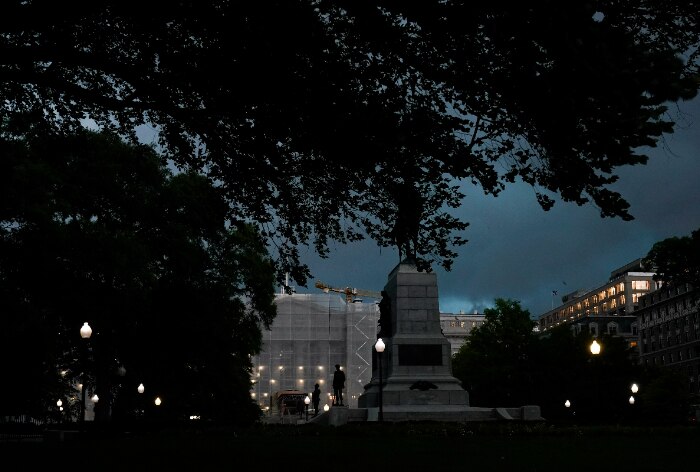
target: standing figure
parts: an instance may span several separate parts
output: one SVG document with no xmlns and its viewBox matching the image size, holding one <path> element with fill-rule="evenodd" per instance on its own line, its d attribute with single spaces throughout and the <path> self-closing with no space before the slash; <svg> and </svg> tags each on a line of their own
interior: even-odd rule
<svg viewBox="0 0 700 472">
<path fill-rule="evenodd" d="M 312 393 L 312 402 L 314 410 L 314 417 L 317 416 L 319 407 L 321 391 L 318 383 L 316 383 L 315 386 L 314 390 Z"/>
<path fill-rule="evenodd" d="M 296 408 L 298 415 L 299 419 L 303 418 L 304 407 L 304 403 L 301 396 L 297 398 L 296 404 Z"/>
<path fill-rule="evenodd" d="M 333 405 L 343 406 L 342 392 L 345 385 L 345 381 L 346 379 L 345 374 L 340 368 L 340 364 L 335 365 L 336 370 L 334 373 L 333 379 L 334 401 Z"/>
</svg>

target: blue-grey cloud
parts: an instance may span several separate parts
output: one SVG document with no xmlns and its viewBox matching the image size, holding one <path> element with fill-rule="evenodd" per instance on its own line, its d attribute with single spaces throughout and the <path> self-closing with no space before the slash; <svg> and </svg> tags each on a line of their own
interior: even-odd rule
<svg viewBox="0 0 700 472">
<path fill-rule="evenodd" d="M 441 310 L 445 312 L 470 312 L 490 306 L 497 297 L 516 299 L 535 317 L 551 308 L 563 294 L 579 289 L 595 288 L 607 280 L 611 271 L 645 255 L 655 242 L 671 236 L 684 236 L 700 226 L 700 99 L 678 105 L 682 118 L 675 133 L 667 136 L 659 147 L 645 150 L 650 158 L 648 164 L 619 169 L 620 181 L 613 186 L 630 204 L 634 221 L 626 221 L 602 217 L 593 205 L 580 206 L 559 201 L 550 212 L 543 211 L 536 202 L 532 188 L 524 184 L 513 184 L 498 197 L 486 196 L 478 188 L 465 187 L 467 195 L 458 214 L 471 223 L 464 236 L 470 241 L 458 250 L 460 254 L 451 272 L 437 270 Z M 384 286 L 388 274 L 399 260 L 396 251 L 378 248 L 371 240 L 358 243 L 334 246 L 329 259 L 321 259 L 310 252 L 304 256 L 315 278 L 337 285 L 376 290 Z M 315 290 L 311 280 L 308 291 Z M 554 300 L 552 290 L 559 292 Z"/>
</svg>

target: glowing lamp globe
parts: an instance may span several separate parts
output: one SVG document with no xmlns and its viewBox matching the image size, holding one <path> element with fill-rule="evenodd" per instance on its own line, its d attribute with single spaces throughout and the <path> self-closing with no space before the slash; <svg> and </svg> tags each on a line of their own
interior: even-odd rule
<svg viewBox="0 0 700 472">
<path fill-rule="evenodd" d="M 84 322 L 84 325 L 81 327 L 80 332 L 80 336 L 84 339 L 88 339 L 90 338 L 92 333 L 92 329 L 89 325 L 88 322 Z"/>
</svg>

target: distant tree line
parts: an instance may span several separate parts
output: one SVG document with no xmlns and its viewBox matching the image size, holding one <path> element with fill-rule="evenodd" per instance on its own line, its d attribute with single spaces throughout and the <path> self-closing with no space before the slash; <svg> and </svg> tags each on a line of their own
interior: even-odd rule
<svg viewBox="0 0 700 472">
<path fill-rule="evenodd" d="M 471 406 L 512 407 L 532 404 L 541 406 L 542 415 L 548 420 L 605 423 L 686 423 L 691 415 L 690 405 L 699 403 L 700 397 L 688 393 L 688 382 L 684 373 L 654 365 L 638 365 L 631 349 L 622 337 L 603 334 L 596 339 L 603 346 L 599 355 L 589 352 L 594 336 L 584 330 L 576 335 L 568 324 L 540 333 L 533 330 L 536 324 L 516 300 L 496 299 L 494 307 L 484 310 L 485 322 L 473 331 L 453 359 L 453 372 L 469 393 Z M 654 245 L 647 258 L 653 260 L 663 253 L 665 258 L 685 261 L 678 264 L 667 263 L 664 278 L 676 281 L 686 278 L 698 269 L 694 256 L 674 251 L 679 248 L 686 249 L 690 239 L 669 238 Z M 639 387 L 639 394 L 632 394 L 631 386 L 635 382 Z M 629 397 L 633 395 L 636 403 L 629 405 Z"/>
</svg>

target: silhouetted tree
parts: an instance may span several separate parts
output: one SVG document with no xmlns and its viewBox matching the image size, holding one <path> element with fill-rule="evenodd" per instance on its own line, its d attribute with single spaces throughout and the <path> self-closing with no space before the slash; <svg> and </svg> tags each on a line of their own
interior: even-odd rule
<svg viewBox="0 0 700 472">
<path fill-rule="evenodd" d="M 654 278 L 667 284 L 676 285 L 689 284 L 696 288 L 700 287 L 700 229 L 694 231 L 688 236 L 667 238 L 654 244 L 644 259 L 645 264 L 649 265 L 655 272 Z"/>
<path fill-rule="evenodd" d="M 465 343 L 453 358 L 453 373 L 470 395 L 470 403 L 475 406 L 519 406 L 531 403 L 533 384 L 531 358 L 536 337 L 533 331 L 535 324 L 527 310 L 523 310 L 517 300 L 495 299 L 495 307 L 484 310 L 485 320 L 481 326 L 472 330 Z"/>
<path fill-rule="evenodd" d="M 644 377 L 640 383 L 640 389 L 637 397 L 638 401 L 635 405 L 640 409 L 638 416 L 644 421 L 661 424 L 676 424 L 688 422 L 690 414 L 690 396 L 688 390 L 687 378 L 685 374 L 675 370 L 667 368 L 651 366 L 646 371 Z"/>
<path fill-rule="evenodd" d="M 0 298 L 3 314 L 0 348 L 3 375 L 19 388 L 3 388 L 0 392 L 0 408 L 5 412 L 37 414 L 55 407 L 56 398 L 70 396 L 69 385 L 79 380 L 81 366 L 79 327 L 88 320 L 93 328 L 89 386 L 97 385 L 99 414 L 107 416 L 112 405 L 116 415 L 129 413 L 136 405 L 138 384 L 144 382 L 149 405 L 158 394 L 172 418 L 194 414 L 223 421 L 249 422 L 256 419 L 260 409 L 249 399 L 251 356 L 261 348 L 260 325 L 268 327 L 274 316 L 274 267 L 262 238 L 251 226 L 227 219 L 227 204 L 220 191 L 204 177 L 192 172 L 171 173 L 150 147 L 127 145 L 114 135 L 80 132 L 66 137 L 43 136 L 27 140 L 0 140 Z"/>
<path fill-rule="evenodd" d="M 229 205 L 231 220 L 259 223 L 263 236 L 275 242 L 280 274 L 288 271 L 302 285 L 309 271 L 299 263 L 297 246 L 311 242 L 321 255 L 327 255 L 328 240 L 353 241 L 367 234 L 386 245 L 396 221 L 396 205 L 376 205 L 374 194 L 404 166 L 421 169 L 414 187 L 432 202 L 423 208 L 416 252 L 448 268 L 455 254 L 450 248 L 464 226 L 447 213 L 463 199 L 458 186 L 465 180 L 494 195 L 516 178 L 533 185 L 542 208 L 550 209 L 555 195 L 580 205 L 592 201 L 604 216 L 632 217 L 622 196 L 610 189 L 617 167 L 647 162 L 640 149 L 653 145 L 674 126 L 665 104 L 696 95 L 698 57 L 697 6 L 683 1 L 512 2 L 300 0 L 240 2 L 209 0 L 162 5 L 131 1 L 69 2 L 10 0 L 0 6 L 0 42 L 2 46 L 0 127 L 5 135 L 22 135 L 29 126 L 42 134 L 73 131 L 87 119 L 131 138 L 140 124 L 154 126 L 165 158 L 201 171 L 218 184 Z"/>
</svg>

